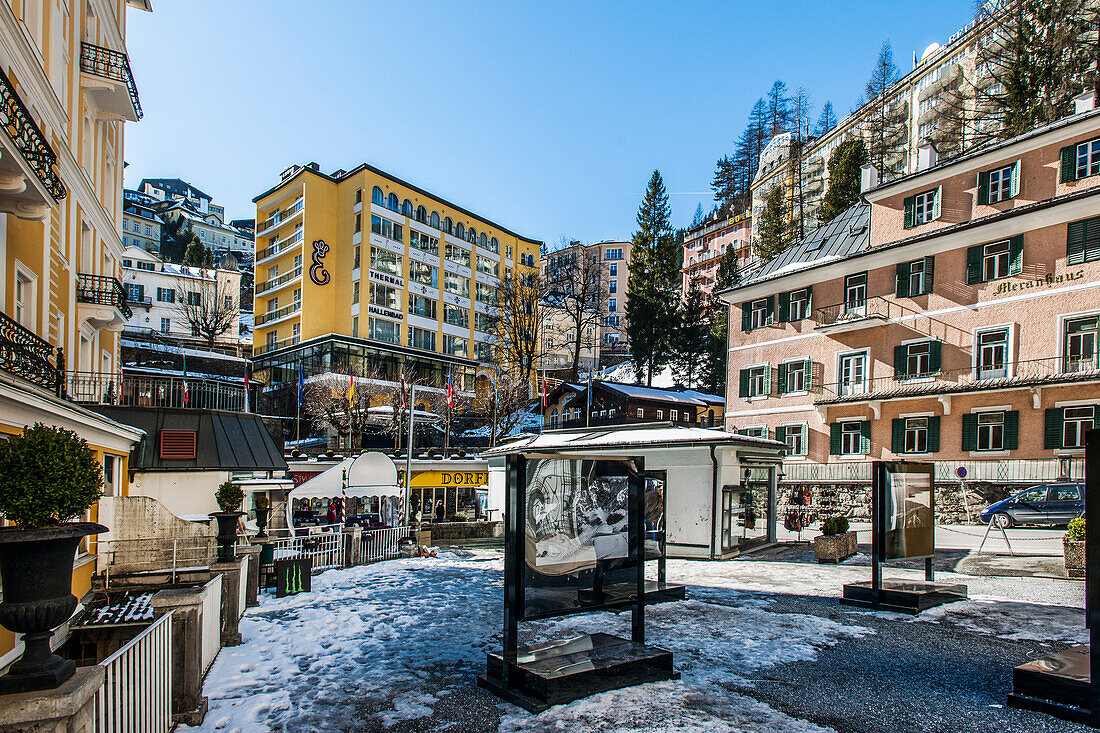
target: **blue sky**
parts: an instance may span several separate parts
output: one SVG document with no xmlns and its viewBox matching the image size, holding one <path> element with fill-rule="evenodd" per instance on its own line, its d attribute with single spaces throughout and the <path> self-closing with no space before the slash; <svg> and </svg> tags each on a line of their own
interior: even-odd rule
<svg viewBox="0 0 1100 733">
<path fill-rule="evenodd" d="M 809 88 L 817 110 L 829 99 L 841 118 L 859 97 L 883 39 L 890 38 L 901 73 L 911 70 L 913 52 L 945 40 L 972 17 L 970 0 L 926 0 L 922 2 L 635 2 L 417 1 L 154 0 L 154 13 L 128 11 L 128 47 L 146 118 L 126 129 L 126 184 L 133 187 L 144 177 L 181 177 L 213 196 L 233 219 L 255 216 L 251 198 L 277 182 L 279 172 L 290 164 L 317 161 L 324 172 L 370 163 L 527 236 L 555 245 L 563 234 L 586 241 L 629 238 L 645 185 L 654 167 L 662 171 L 671 199 L 674 226 L 687 225 L 700 201 L 708 209 L 714 161 L 731 148 L 752 105 L 776 79 Z"/>
</svg>

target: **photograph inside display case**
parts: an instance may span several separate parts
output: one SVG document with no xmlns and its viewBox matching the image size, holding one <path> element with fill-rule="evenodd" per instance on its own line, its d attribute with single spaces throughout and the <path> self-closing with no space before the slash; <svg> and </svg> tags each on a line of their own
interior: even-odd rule
<svg viewBox="0 0 1100 733">
<path fill-rule="evenodd" d="M 932 473 L 924 467 L 890 466 L 886 473 L 886 490 L 885 494 L 887 526 L 885 533 L 885 560 L 932 556 L 934 549 L 934 498 Z"/>
<path fill-rule="evenodd" d="M 666 474 L 663 470 L 658 472 L 647 472 L 645 476 L 644 504 L 645 508 L 644 533 L 645 560 L 662 559 L 665 555 L 666 528 L 665 523 Z"/>
</svg>

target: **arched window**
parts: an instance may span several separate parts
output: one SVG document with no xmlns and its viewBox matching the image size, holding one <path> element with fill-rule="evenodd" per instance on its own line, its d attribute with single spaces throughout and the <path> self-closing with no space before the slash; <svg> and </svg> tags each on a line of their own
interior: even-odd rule
<svg viewBox="0 0 1100 733">
<path fill-rule="evenodd" d="M 461 239 L 465 239 L 466 233 L 465 226 L 460 221 L 455 228 L 455 236 Z"/>
<path fill-rule="evenodd" d="M 372 203 L 380 205 L 385 205 L 385 197 L 383 192 L 380 187 L 374 187 L 372 193 Z"/>
<path fill-rule="evenodd" d="M 487 246 L 488 240 L 487 236 L 484 232 L 479 235 L 479 242 L 480 246 L 485 247 Z"/>
<path fill-rule="evenodd" d="M 393 211 L 399 211 L 399 199 L 395 193 L 391 192 L 388 196 L 387 201 L 387 208 Z"/>
<path fill-rule="evenodd" d="M 493 237 L 491 240 L 491 247 L 492 251 L 499 253 L 499 243 L 497 238 Z"/>
<path fill-rule="evenodd" d="M 437 229 L 441 229 L 441 223 L 439 214 L 435 210 L 431 214 L 429 222 L 430 226 Z"/>
<path fill-rule="evenodd" d="M 468 230 L 466 238 L 468 242 L 472 244 L 476 242 L 476 232 L 475 228 L 471 226 Z"/>
<path fill-rule="evenodd" d="M 452 220 L 450 217 L 446 217 L 443 224 L 443 231 L 448 234 L 454 234 L 454 229 Z"/>
<path fill-rule="evenodd" d="M 402 204 L 402 214 L 406 216 L 411 217 L 414 215 L 414 211 L 412 202 L 406 198 Z"/>
<path fill-rule="evenodd" d="M 415 216 L 416 220 L 422 223 L 427 223 L 427 212 L 424 206 L 419 206 L 416 211 Z"/>
</svg>

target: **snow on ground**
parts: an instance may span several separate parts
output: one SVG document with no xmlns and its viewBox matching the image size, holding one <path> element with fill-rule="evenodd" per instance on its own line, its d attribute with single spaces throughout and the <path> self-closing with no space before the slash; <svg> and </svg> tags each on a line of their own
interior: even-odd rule
<svg viewBox="0 0 1100 733">
<path fill-rule="evenodd" d="M 915 622 L 941 622 L 955 625 L 969 630 L 1010 639 L 1055 642 L 1066 644 L 1089 644 L 1089 634 L 1085 624 L 1084 612 L 1079 609 L 1060 606 L 981 599 L 975 599 L 929 609 L 910 619 Z"/>
</svg>

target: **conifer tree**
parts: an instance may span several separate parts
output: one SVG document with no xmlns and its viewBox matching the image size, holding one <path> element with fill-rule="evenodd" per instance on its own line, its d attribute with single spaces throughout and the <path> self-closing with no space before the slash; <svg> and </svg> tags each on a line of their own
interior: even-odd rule
<svg viewBox="0 0 1100 733">
<path fill-rule="evenodd" d="M 814 135 L 820 137 L 836 127 L 837 120 L 833 106 L 831 101 L 826 101 L 823 106 L 814 129 Z"/>
<path fill-rule="evenodd" d="M 754 254 L 763 261 L 767 262 L 779 254 L 789 245 L 791 237 L 787 214 L 785 210 L 786 198 L 784 184 L 774 186 L 766 197 L 759 219 L 759 225 L 753 243 Z"/>
<path fill-rule="evenodd" d="M 691 228 L 694 229 L 704 222 L 706 217 L 701 202 L 697 206 L 697 207 L 691 223 Z"/>
<path fill-rule="evenodd" d="M 828 162 L 829 180 L 828 189 L 823 199 L 819 214 L 819 218 L 822 224 L 829 222 L 857 201 L 860 193 L 862 166 L 866 164 L 868 159 L 866 147 L 862 139 L 852 138 L 840 144 L 833 152 Z"/>
<path fill-rule="evenodd" d="M 886 180 L 887 174 L 899 160 L 903 160 L 905 155 L 904 144 L 908 135 L 908 103 L 903 99 L 894 101 L 890 97 L 889 91 L 898 78 L 898 70 L 894 62 L 891 44 L 885 39 L 865 89 L 866 99 L 874 105 L 865 125 L 869 161 L 878 171 L 881 179 Z"/>
<path fill-rule="evenodd" d="M 672 363 L 678 376 L 682 379 L 686 387 L 691 388 L 699 385 L 700 378 L 705 371 L 705 362 L 709 347 L 708 305 L 706 297 L 700 288 L 698 278 L 692 278 L 676 317 L 676 328 L 671 340 Z"/>
<path fill-rule="evenodd" d="M 637 215 L 638 230 L 633 234 L 626 312 L 636 377 L 640 382 L 644 375 L 647 385 L 651 385 L 654 372 L 660 370 L 667 361 L 672 328 L 679 298 L 680 273 L 676 266 L 677 258 L 675 236 L 670 223 L 671 212 L 665 187 L 659 171 L 653 172 Z"/>
</svg>

